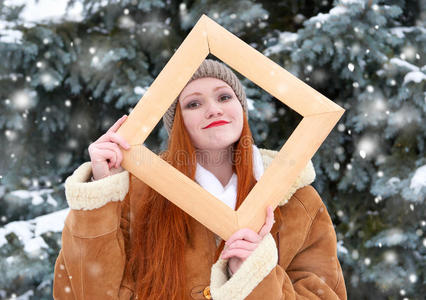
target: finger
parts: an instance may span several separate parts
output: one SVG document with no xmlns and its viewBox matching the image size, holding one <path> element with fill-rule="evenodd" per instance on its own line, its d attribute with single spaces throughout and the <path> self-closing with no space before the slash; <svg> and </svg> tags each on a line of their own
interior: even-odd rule
<svg viewBox="0 0 426 300">
<path fill-rule="evenodd" d="M 258 244 L 256 243 L 249 242 L 244 240 L 236 240 L 230 244 L 226 249 L 241 249 L 246 250 L 253 251 L 257 248 Z"/>
<path fill-rule="evenodd" d="M 263 240 L 263 237 L 267 235 L 271 230 L 274 223 L 274 216 L 273 211 L 271 206 L 268 206 L 267 209 L 267 214 L 265 223 L 262 227 L 259 232 L 259 234 Z"/>
<path fill-rule="evenodd" d="M 110 169 L 115 163 L 116 161 L 116 155 L 114 151 L 107 149 L 96 149 L 95 154 L 97 157 L 101 157 L 105 160 L 109 160 L 108 164 Z M 96 159 L 95 160 L 96 162 Z"/>
<path fill-rule="evenodd" d="M 111 140 L 125 149 L 129 149 L 130 147 L 130 146 L 127 142 L 123 137 L 116 133 L 110 133 L 111 137 Z"/>
<path fill-rule="evenodd" d="M 98 146 L 99 149 L 104 150 L 106 149 L 109 150 L 113 151 L 115 154 L 115 160 L 113 165 L 116 169 L 121 163 L 122 159 L 122 153 L 118 146 L 114 143 L 100 143 Z"/>
<path fill-rule="evenodd" d="M 98 148 L 96 147 L 91 153 L 91 160 L 95 163 L 102 163 L 108 160 L 115 160 L 115 152 L 111 150 L 107 149 Z"/>
<path fill-rule="evenodd" d="M 125 139 L 118 134 L 113 132 L 109 132 L 105 134 L 98 139 L 97 142 L 113 142 L 119 145 L 123 148 L 125 149 L 129 149 L 130 147 L 130 146 Z"/>
<path fill-rule="evenodd" d="M 231 249 L 222 252 L 221 257 L 223 259 L 227 259 L 232 257 L 236 257 L 240 259 L 244 260 L 248 258 L 252 252 L 252 251 L 241 249 Z"/>
<path fill-rule="evenodd" d="M 108 129 L 107 133 L 109 132 L 113 132 L 115 133 L 125 121 L 127 119 L 127 115 L 124 115 L 119 119 Z"/>
<path fill-rule="evenodd" d="M 107 151 L 111 153 L 111 158 L 108 158 L 107 162 L 108 162 L 109 169 L 110 169 L 116 164 L 117 158 L 116 153 L 113 151 L 105 149 L 102 149 L 102 151 Z"/>
<path fill-rule="evenodd" d="M 252 230 L 248 228 L 243 228 L 234 233 L 226 242 L 227 243 L 224 244 L 229 245 L 236 240 L 241 239 L 254 243 L 256 243 L 260 242 L 261 238 L 260 237 L 257 233 Z"/>
<path fill-rule="evenodd" d="M 116 155 L 116 160 L 115 165 L 116 169 L 121 163 L 122 159 L 123 156 L 121 151 L 117 145 L 117 144 L 109 142 L 101 142 L 103 143 L 98 143 L 97 146 L 98 149 L 106 149 L 114 151 Z"/>
<path fill-rule="evenodd" d="M 263 237 L 267 235 L 271 230 L 274 223 L 274 218 L 273 211 L 271 206 L 268 206 L 267 209 L 267 214 L 266 218 L 265 223 L 262 227 L 259 232 L 259 234 L 263 240 Z"/>
</svg>

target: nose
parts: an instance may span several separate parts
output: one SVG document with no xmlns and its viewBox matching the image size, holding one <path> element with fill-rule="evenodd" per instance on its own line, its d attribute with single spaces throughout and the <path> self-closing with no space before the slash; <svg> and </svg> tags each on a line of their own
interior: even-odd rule
<svg viewBox="0 0 426 300">
<path fill-rule="evenodd" d="M 207 104 L 206 114 L 206 118 L 210 118 L 219 116 L 223 115 L 223 109 L 220 105 L 220 104 L 215 101 L 210 101 L 208 105 Z"/>
</svg>

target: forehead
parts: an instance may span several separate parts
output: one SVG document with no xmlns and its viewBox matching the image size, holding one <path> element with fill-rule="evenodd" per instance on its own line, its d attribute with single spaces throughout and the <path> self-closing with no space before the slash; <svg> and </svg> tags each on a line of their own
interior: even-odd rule
<svg viewBox="0 0 426 300">
<path fill-rule="evenodd" d="M 205 78 L 200 78 L 192 81 L 188 84 L 185 87 L 182 91 L 180 95 L 181 100 L 182 99 L 186 96 L 195 92 L 202 93 L 208 92 L 216 88 L 224 86 L 230 89 L 232 89 L 227 83 L 219 79 L 211 77 L 203 77 Z"/>
</svg>

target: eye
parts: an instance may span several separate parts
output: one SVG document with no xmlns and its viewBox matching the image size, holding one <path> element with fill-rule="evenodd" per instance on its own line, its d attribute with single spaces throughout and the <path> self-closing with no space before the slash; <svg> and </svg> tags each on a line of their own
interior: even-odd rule
<svg viewBox="0 0 426 300">
<path fill-rule="evenodd" d="M 221 95 L 220 98 L 221 100 L 225 101 L 232 98 L 232 96 L 227 94 L 223 94 L 225 95 Z"/>
<path fill-rule="evenodd" d="M 189 102 L 186 106 L 186 108 L 189 108 L 190 109 L 198 107 L 198 103 L 199 105 L 198 101 L 193 101 Z"/>
</svg>

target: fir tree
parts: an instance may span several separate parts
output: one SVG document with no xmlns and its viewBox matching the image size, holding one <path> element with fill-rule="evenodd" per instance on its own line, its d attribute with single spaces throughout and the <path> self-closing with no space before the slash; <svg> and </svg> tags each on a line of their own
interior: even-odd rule
<svg viewBox="0 0 426 300">
<path fill-rule="evenodd" d="M 425 43 L 424 4 L 413 1 L 344 0 L 340 1 L 256 1 L 252 0 L 218 1 L 124 0 L 120 1 L 70 0 L 66 17 L 39 17 L 46 9 L 36 10 L 45 1 L 4 1 L 0 4 L 0 151 L 0 299 L 19 295 L 24 299 L 51 299 L 53 268 L 60 246 L 60 234 L 67 209 L 62 183 L 82 162 L 90 160 L 86 148 L 122 115 L 131 111 L 203 13 L 346 109 L 342 118 L 313 158 L 317 177 L 313 184 L 326 204 L 336 226 L 339 256 L 344 273 L 349 298 L 416 299 L 424 295 L 426 242 L 423 232 L 426 226 L 424 203 L 426 191 L 425 126 Z M 245 86 L 250 108 L 249 120 L 256 144 L 260 147 L 279 150 L 302 118 L 247 79 L 239 75 Z M 145 144 L 155 152 L 165 147 L 167 135 L 160 121 Z"/>
<path fill-rule="evenodd" d="M 424 210 L 426 165 L 425 151 L 426 129 L 425 114 L 426 110 L 425 93 L 426 72 L 424 54 L 422 50 L 426 48 L 424 22 L 420 21 L 412 26 L 404 26 L 400 19 L 403 12 L 403 2 L 353 1 L 336 1 L 335 6 L 326 14 L 321 13 L 305 21 L 302 28 L 295 33 L 280 31 L 268 39 L 272 44 L 263 52 L 300 78 L 346 109 L 344 116 L 314 157 L 314 163 L 317 175 L 314 185 L 328 205 L 329 210 L 335 213 L 334 217 L 340 248 L 339 254 L 344 266 L 348 295 L 355 299 L 378 297 L 392 299 L 400 295 L 412 299 L 425 294 L 424 284 L 425 268 Z"/>
</svg>

